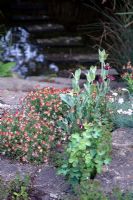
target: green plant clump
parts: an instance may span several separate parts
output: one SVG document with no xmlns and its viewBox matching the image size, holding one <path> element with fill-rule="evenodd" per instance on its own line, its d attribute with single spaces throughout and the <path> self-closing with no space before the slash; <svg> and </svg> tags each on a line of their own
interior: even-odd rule
<svg viewBox="0 0 133 200">
<path fill-rule="evenodd" d="M 110 160 L 111 138 L 111 127 L 110 118 L 107 106 L 106 95 L 109 90 L 109 81 L 110 83 L 107 67 L 105 64 L 105 60 L 107 59 L 107 55 L 104 50 L 102 51 L 99 50 L 99 59 L 101 63 L 101 71 L 100 82 L 95 83 L 96 72 L 97 68 L 92 66 L 86 75 L 87 81 L 84 85 L 84 89 L 80 89 L 79 82 L 81 71 L 80 69 L 75 72 L 74 78 L 72 82 L 73 84 L 73 89 L 71 93 L 65 94 L 60 94 L 61 98 L 67 105 L 69 110 L 68 114 L 59 124 L 64 132 L 66 132 L 68 136 L 68 143 L 66 147 L 64 159 L 62 159 L 62 165 L 59 170 L 59 173 L 64 175 L 70 180 L 72 184 L 79 183 L 84 180 L 94 178 L 97 172 L 101 172 L 103 164 L 108 164 Z"/>
<path fill-rule="evenodd" d="M 29 195 L 30 185 L 30 177 L 27 175 L 22 179 L 18 174 L 15 179 L 12 181 L 11 182 L 9 186 L 9 196 L 10 196 L 12 200 L 28 200 L 30 199 Z"/>
<path fill-rule="evenodd" d="M 108 193 L 108 194 L 104 192 L 99 182 L 97 181 L 92 181 L 88 180 L 90 181 L 82 181 L 78 186 L 77 184 L 74 188 L 75 195 L 72 195 L 68 197 L 63 198 L 62 200 L 132 200 L 133 198 L 133 192 L 129 191 L 123 192 L 118 188 L 115 188 L 111 191 L 113 192 Z"/>
<path fill-rule="evenodd" d="M 10 200 L 8 199 L 13 200 L 30 200 L 30 177 L 27 175 L 23 177 L 25 178 L 22 178 L 18 175 L 16 175 L 15 179 L 9 182 L 4 182 L 4 181 L 1 177 L 0 180 L 0 200 Z"/>
</svg>

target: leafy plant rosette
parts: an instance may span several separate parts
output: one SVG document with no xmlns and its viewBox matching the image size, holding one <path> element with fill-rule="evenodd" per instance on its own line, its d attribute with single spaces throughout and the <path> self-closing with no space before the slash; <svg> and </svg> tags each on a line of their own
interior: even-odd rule
<svg viewBox="0 0 133 200">
<path fill-rule="evenodd" d="M 80 69 L 75 72 L 74 77 L 72 81 L 73 89 L 70 93 L 60 95 L 63 102 L 65 102 L 67 106 L 69 111 L 65 118 L 58 122 L 63 131 L 67 133 L 68 137 L 68 143 L 66 146 L 64 155 L 62 159 L 62 164 L 58 172 L 59 174 L 63 174 L 70 180 L 72 184 L 79 183 L 84 180 L 86 180 L 90 178 L 94 178 L 97 172 L 101 172 L 103 164 L 108 164 L 110 161 L 111 137 L 111 130 L 112 124 L 109 122 L 110 120 L 108 109 L 106 96 L 109 90 L 109 86 L 110 80 L 109 72 L 110 66 L 105 64 L 105 59 L 106 61 L 108 55 L 106 54 L 105 50 L 101 51 L 99 49 L 99 58 L 101 65 L 101 71 L 100 82 L 95 83 L 96 73 L 97 67 L 92 66 L 86 75 L 87 81 L 84 85 L 84 89 L 80 89 L 79 82 L 81 71 Z"/>
<path fill-rule="evenodd" d="M 116 127 L 133 127 L 133 100 L 131 95 L 129 91 L 125 88 L 121 88 L 116 91 L 111 91 L 111 95 L 109 97 L 109 104 L 111 115 L 112 120 Z"/>
<path fill-rule="evenodd" d="M 11 158 L 17 159 L 24 162 L 35 162 L 37 163 L 48 162 L 50 152 L 52 148 L 61 143 L 62 140 L 65 140 L 65 136 L 61 133 L 61 129 L 56 127 L 57 121 L 63 117 L 63 115 L 66 111 L 65 107 L 62 102 L 59 95 L 61 93 L 66 93 L 67 89 L 62 90 L 50 88 L 46 88 L 42 89 L 38 89 L 35 91 L 29 93 L 23 101 L 21 110 L 13 114 L 8 112 L 4 114 L 4 115 L 0 121 L 0 153 L 7 156 Z"/>
</svg>

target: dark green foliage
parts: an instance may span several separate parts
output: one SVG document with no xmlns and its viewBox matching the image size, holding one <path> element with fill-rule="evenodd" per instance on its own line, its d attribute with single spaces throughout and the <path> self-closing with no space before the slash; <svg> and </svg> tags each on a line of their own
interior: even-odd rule
<svg viewBox="0 0 133 200">
<path fill-rule="evenodd" d="M 90 7 L 96 12 L 97 12 L 102 15 L 101 19 L 96 23 L 94 24 L 90 24 L 85 27 L 84 28 L 88 30 L 88 34 L 90 37 L 95 43 L 96 48 L 98 47 L 97 46 L 105 48 L 109 54 L 109 62 L 121 72 L 123 68 L 123 65 L 126 65 L 129 60 L 133 63 L 133 28 L 132 24 L 133 18 L 133 7 L 132 0 L 109 1 L 110 5 L 110 7 L 104 7 L 104 9 L 92 0 L 91 1 L 91 6 L 89 2 L 86 6 Z M 101 33 L 101 35 L 98 34 Z"/>
</svg>

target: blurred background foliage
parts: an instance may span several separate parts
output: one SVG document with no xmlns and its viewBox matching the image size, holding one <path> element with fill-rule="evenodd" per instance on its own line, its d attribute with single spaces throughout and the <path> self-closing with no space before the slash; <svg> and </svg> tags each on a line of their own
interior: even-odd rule
<svg viewBox="0 0 133 200">
<path fill-rule="evenodd" d="M 50 0 L 52 1 L 44 0 L 40 0 L 36 2 L 35 0 L 16 0 L 12 1 L 6 0 L 0 0 L 0 7 L 3 9 L 0 12 L 0 34 L 5 30 L 5 26 L 2 24 L 10 25 L 10 14 L 11 16 L 10 10 L 13 4 L 17 3 L 23 6 L 23 3 L 28 2 L 31 4 L 31 10 L 33 5 L 40 2 L 44 3 L 49 15 L 55 22 L 65 24 L 68 31 L 77 32 L 82 32 L 84 38 L 90 49 L 95 50 L 93 49 L 103 48 L 107 50 L 110 56 L 109 58 L 110 63 L 120 72 L 122 72 L 123 66 L 129 61 L 133 62 L 133 5 L 132 0 L 99 0 L 101 1 L 93 0 L 63 0 L 65 1 L 59 0 Z"/>
<path fill-rule="evenodd" d="M 95 13 L 96 12 L 101 14 L 101 16 L 96 23 L 89 24 L 85 25 L 79 27 L 87 31 L 88 31 L 88 36 L 94 43 L 94 48 L 96 48 L 100 47 L 105 48 L 108 52 L 110 56 L 110 61 L 113 66 L 116 67 L 119 72 L 121 72 L 124 64 L 125 66 L 129 60 L 130 61 L 133 62 L 133 4 L 132 0 L 122 0 L 118 1 L 118 0 L 111 1 L 107 0 L 103 0 L 102 2 L 104 5 L 104 9 L 95 2 L 97 1 L 90 0 L 90 1 L 86 1 L 85 4 L 88 8 L 93 9 Z"/>
</svg>

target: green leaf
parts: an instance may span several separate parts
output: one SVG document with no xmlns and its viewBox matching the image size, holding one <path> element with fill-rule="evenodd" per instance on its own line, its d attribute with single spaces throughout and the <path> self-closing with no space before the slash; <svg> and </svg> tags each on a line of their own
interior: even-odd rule
<svg viewBox="0 0 133 200">
<path fill-rule="evenodd" d="M 92 158 L 90 154 L 87 154 L 85 157 L 86 164 L 87 163 L 89 163 L 90 162 Z"/>
<path fill-rule="evenodd" d="M 91 66 L 90 69 L 86 75 L 88 83 L 89 82 L 90 83 L 94 81 L 96 76 L 96 72 L 97 68 L 93 66 Z"/>
<path fill-rule="evenodd" d="M 12 67 L 16 66 L 15 65 L 15 62 L 11 62 L 5 63 L 0 62 L 0 76 L 3 77 L 7 76 L 11 76 L 11 71 Z"/>
<path fill-rule="evenodd" d="M 61 170 L 60 168 L 57 172 L 58 175 L 62 175 L 66 176 L 69 170 L 67 169 L 65 169 L 65 170 L 61 168 Z"/>
<path fill-rule="evenodd" d="M 107 55 L 104 49 L 102 50 L 99 49 L 99 61 L 102 63 L 104 63 L 108 56 L 108 53 Z"/>
<path fill-rule="evenodd" d="M 76 134 L 72 134 L 71 139 L 76 139 L 76 141 L 80 141 L 81 138 L 78 133 L 74 133 Z"/>
<path fill-rule="evenodd" d="M 95 149 L 92 149 L 91 151 L 90 149 L 90 153 L 93 158 L 96 154 L 97 153 Z"/>
<path fill-rule="evenodd" d="M 88 135 L 88 131 L 84 131 L 82 134 L 85 139 L 89 139 L 93 137 L 89 134 Z"/>
<path fill-rule="evenodd" d="M 91 66 L 90 69 L 86 75 L 87 81 L 90 83 L 94 81 L 96 76 L 96 70 L 97 68 L 93 66 Z"/>
<path fill-rule="evenodd" d="M 77 82 L 78 81 L 79 81 L 81 73 L 81 69 L 77 69 L 79 70 L 76 70 L 74 75 L 73 75 Z"/>
<path fill-rule="evenodd" d="M 69 163 L 77 163 L 75 159 L 75 157 L 70 157 L 69 159 Z"/>
<path fill-rule="evenodd" d="M 99 151 L 98 154 L 100 156 L 104 156 L 102 155 L 106 154 L 106 151 Z"/>
<path fill-rule="evenodd" d="M 99 130 L 98 128 L 94 128 L 93 137 L 95 138 L 99 138 L 97 137 L 101 136 L 101 129 Z"/>
<path fill-rule="evenodd" d="M 108 158 L 104 160 L 104 164 L 108 164 L 106 165 L 110 164 L 111 160 L 112 159 Z"/>
<path fill-rule="evenodd" d="M 62 169 L 65 169 L 69 166 L 67 164 L 63 164 L 62 167 Z"/>
<path fill-rule="evenodd" d="M 101 76 L 103 80 L 105 80 L 107 75 L 108 75 L 108 70 L 103 69 L 102 71 L 101 69 Z"/>
<path fill-rule="evenodd" d="M 80 91 L 79 82 L 77 80 L 73 79 L 72 80 L 72 87 L 74 91 L 74 92 L 79 93 Z"/>
<path fill-rule="evenodd" d="M 68 94 L 60 94 L 61 100 L 65 102 L 68 106 L 73 107 L 75 106 L 75 98 L 72 96 Z"/>
</svg>

